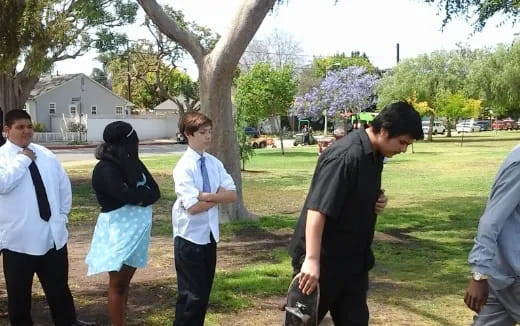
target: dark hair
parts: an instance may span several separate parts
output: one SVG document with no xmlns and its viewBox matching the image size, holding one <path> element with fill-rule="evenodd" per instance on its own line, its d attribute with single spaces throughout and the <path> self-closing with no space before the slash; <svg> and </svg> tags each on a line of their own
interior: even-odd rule
<svg viewBox="0 0 520 326">
<path fill-rule="evenodd" d="M 197 131 L 202 128 L 208 126 L 212 127 L 212 120 L 205 115 L 201 113 L 197 112 L 189 112 L 184 114 L 179 122 L 178 126 L 179 128 L 179 132 L 184 135 L 193 135 Z"/>
<path fill-rule="evenodd" d="M 372 129 L 377 135 L 383 127 L 388 133 L 388 137 L 391 138 L 403 135 L 408 135 L 416 140 L 424 138 L 421 119 L 418 112 L 409 103 L 402 101 L 387 105 L 375 118 L 371 124 Z"/>
<path fill-rule="evenodd" d="M 136 132 L 130 124 L 122 121 L 116 121 L 107 125 L 103 133 L 103 138 L 105 142 L 101 144 L 96 148 L 95 155 L 98 160 L 108 160 L 113 162 L 119 166 L 122 172 L 123 180 L 130 186 L 135 186 L 140 179 L 143 172 L 143 166 L 139 159 L 138 150 L 138 146 L 139 140 Z"/>
<path fill-rule="evenodd" d="M 25 111 L 20 109 L 16 109 L 10 111 L 6 113 L 5 118 L 5 125 L 11 128 L 13 124 L 18 120 L 27 120 L 31 121 L 32 120 L 30 115 Z"/>
</svg>

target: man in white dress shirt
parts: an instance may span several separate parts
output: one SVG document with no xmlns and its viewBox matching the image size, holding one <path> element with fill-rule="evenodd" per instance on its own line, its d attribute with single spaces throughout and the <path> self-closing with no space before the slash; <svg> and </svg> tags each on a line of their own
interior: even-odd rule
<svg viewBox="0 0 520 326">
<path fill-rule="evenodd" d="M 66 228 L 67 216 L 71 207 L 72 194 L 70 181 L 65 171 L 53 153 L 41 146 L 31 143 L 33 132 L 31 118 L 28 113 L 22 110 L 12 110 L 6 114 L 4 129 L 8 139 L 0 149 L 0 248 L 2 252 L 4 273 L 8 297 L 8 314 L 11 325 L 16 326 L 33 325 L 31 314 L 31 296 L 33 277 L 36 273 L 44 290 L 54 323 L 58 326 L 85 325 L 94 325 L 77 320 L 72 296 L 68 284 L 68 267 L 67 244 L 68 233 Z"/>
<path fill-rule="evenodd" d="M 212 121 L 203 114 L 196 112 L 185 113 L 179 123 L 179 129 L 188 141 L 188 148 L 177 164 L 173 172 L 174 181 L 177 198 L 172 210 L 172 217 L 174 236 L 174 250 L 178 289 L 174 326 L 203 326 L 215 272 L 216 260 L 216 244 L 219 240 L 218 203 L 230 203 L 236 200 L 235 184 L 221 162 L 215 157 L 205 152 L 211 142 Z"/>
</svg>

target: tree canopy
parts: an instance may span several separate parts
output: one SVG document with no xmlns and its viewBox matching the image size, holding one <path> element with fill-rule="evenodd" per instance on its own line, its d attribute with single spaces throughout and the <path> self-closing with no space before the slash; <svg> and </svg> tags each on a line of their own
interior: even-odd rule
<svg viewBox="0 0 520 326">
<path fill-rule="evenodd" d="M 329 71 L 319 86 L 313 88 L 307 93 L 302 96 L 297 96 L 294 102 L 293 113 L 301 117 L 311 117 L 315 118 L 321 116 L 323 111 L 326 110 L 327 115 L 332 117 L 338 114 L 348 112 L 357 113 L 362 111 L 374 104 L 374 94 L 379 78 L 376 74 L 371 74 L 363 67 L 351 66 L 338 71 Z"/>
<path fill-rule="evenodd" d="M 238 110 L 246 122 L 250 125 L 256 126 L 260 120 L 277 115 L 287 115 L 288 111 L 296 93 L 297 84 L 294 75 L 294 70 L 289 64 L 278 69 L 272 66 L 268 63 L 257 63 L 252 67 L 250 71 L 240 76 L 237 82 L 237 90 L 235 96 L 235 102 Z"/>
<path fill-rule="evenodd" d="M 366 54 L 358 51 L 353 51 L 349 57 L 344 53 L 340 53 L 325 57 L 321 58 L 314 58 L 312 65 L 312 70 L 315 76 L 323 78 L 326 76 L 328 71 L 341 70 L 353 66 L 363 67 L 370 73 L 374 73 L 376 69 L 372 64 Z"/>
<path fill-rule="evenodd" d="M 54 62 L 77 57 L 93 47 L 106 50 L 112 48 L 116 43 L 124 41 L 125 37 L 116 33 L 114 27 L 134 22 L 138 6 L 133 0 L 10 0 L 0 2 L 0 19 L 2 26 L 0 33 L 0 108 L 4 108 L 4 112 L 14 109 L 22 108 L 32 89 L 43 72 L 48 71 Z"/>
<path fill-rule="evenodd" d="M 488 20 L 495 15 L 502 14 L 504 18 L 503 22 L 510 20 L 514 23 L 518 22 L 520 11 L 520 3 L 515 0 L 424 0 L 426 3 L 437 4 L 439 11 L 444 13 L 443 27 L 455 17 L 461 16 L 469 20 L 473 19 L 473 25 L 477 31 L 483 30 Z"/>
</svg>

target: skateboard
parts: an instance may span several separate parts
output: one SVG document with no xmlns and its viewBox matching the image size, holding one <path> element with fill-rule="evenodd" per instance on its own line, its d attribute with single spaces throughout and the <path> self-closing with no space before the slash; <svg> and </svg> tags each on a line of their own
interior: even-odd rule
<svg viewBox="0 0 520 326">
<path fill-rule="evenodd" d="M 319 298 L 319 286 L 309 295 L 302 293 L 298 286 L 298 275 L 291 281 L 287 295 L 287 300 L 285 308 L 285 318 L 283 326 L 317 326 L 318 322 L 317 318 Z"/>
</svg>

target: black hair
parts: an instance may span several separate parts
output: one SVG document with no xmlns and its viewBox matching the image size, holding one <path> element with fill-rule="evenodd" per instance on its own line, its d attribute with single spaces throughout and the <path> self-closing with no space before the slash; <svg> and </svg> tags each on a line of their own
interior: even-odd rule
<svg viewBox="0 0 520 326">
<path fill-rule="evenodd" d="M 103 135 L 105 142 L 101 144 L 96 148 L 95 157 L 100 160 L 108 160 L 118 165 L 121 170 L 123 178 L 127 185 L 135 187 L 137 183 L 141 178 L 144 171 L 144 166 L 140 160 L 138 154 L 138 146 L 139 140 L 136 132 L 131 125 L 121 121 L 116 121 L 106 126 Z M 127 128 L 131 128 L 130 133 L 129 134 Z"/>
<path fill-rule="evenodd" d="M 424 138 L 421 119 L 418 112 L 409 103 L 402 101 L 387 105 L 374 119 L 371 124 L 372 129 L 377 135 L 383 127 L 388 133 L 389 138 L 397 137 L 403 135 L 408 135 L 416 140 Z"/>
<path fill-rule="evenodd" d="M 16 109 L 10 111 L 6 113 L 5 118 L 5 125 L 11 128 L 13 124 L 18 120 L 27 120 L 31 121 L 31 116 L 25 111 L 20 109 Z"/>
</svg>

